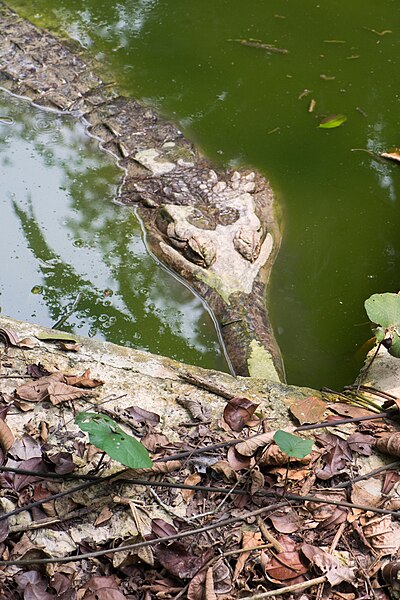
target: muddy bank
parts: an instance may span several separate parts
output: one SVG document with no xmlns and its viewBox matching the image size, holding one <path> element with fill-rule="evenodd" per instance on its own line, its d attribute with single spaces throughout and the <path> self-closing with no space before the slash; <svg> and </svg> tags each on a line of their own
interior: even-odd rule
<svg viewBox="0 0 400 600">
<path fill-rule="evenodd" d="M 269 320 L 265 302 L 268 277 L 279 247 L 280 239 L 279 227 L 275 214 L 273 193 L 266 179 L 251 170 L 216 170 L 174 125 L 162 119 L 151 109 L 130 98 L 123 97 L 112 83 L 99 76 L 99 69 L 74 41 L 58 39 L 21 18 L 4 5 L 0 3 L 0 86 L 12 93 L 28 98 L 41 107 L 71 113 L 86 121 L 90 134 L 96 137 L 104 148 L 113 154 L 125 173 L 120 192 L 120 201 L 135 205 L 145 228 L 149 248 L 160 261 L 188 283 L 206 301 L 216 317 L 229 356 L 236 374 L 263 377 L 277 381 L 284 378 L 282 361 Z"/>
</svg>

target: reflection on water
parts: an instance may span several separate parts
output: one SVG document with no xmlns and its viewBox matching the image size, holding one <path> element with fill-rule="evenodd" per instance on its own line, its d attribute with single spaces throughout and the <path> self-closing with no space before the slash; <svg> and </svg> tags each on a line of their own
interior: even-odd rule
<svg viewBox="0 0 400 600">
<path fill-rule="evenodd" d="M 0 306 L 3 314 L 51 326 L 66 314 L 77 300 L 76 310 L 64 325 L 63 329 L 133 347 L 137 347 L 210 368 L 226 368 L 212 321 L 199 300 L 167 273 L 159 268 L 149 256 L 143 244 L 140 227 L 131 209 L 113 204 L 120 173 L 108 155 L 100 152 L 96 142 L 85 135 L 83 127 L 75 119 L 33 107 L 25 101 L 0 92 L 0 208 L 2 231 L 0 238 L 1 271 L 0 286 Z"/>
</svg>

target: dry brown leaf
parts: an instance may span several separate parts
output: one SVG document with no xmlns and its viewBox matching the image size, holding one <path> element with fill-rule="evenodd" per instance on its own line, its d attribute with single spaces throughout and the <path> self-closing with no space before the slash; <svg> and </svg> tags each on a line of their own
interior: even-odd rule
<svg viewBox="0 0 400 600">
<path fill-rule="evenodd" d="M 313 396 L 308 396 L 292 404 L 289 409 L 293 416 L 299 421 L 300 425 L 307 423 L 312 424 L 320 422 L 323 418 L 323 416 L 327 408 L 327 404 L 320 398 Z"/>
<path fill-rule="evenodd" d="M 263 544 L 263 540 L 260 532 L 251 530 L 243 530 L 242 537 L 242 549 L 249 549 L 249 552 L 243 552 L 240 554 L 234 569 L 233 578 L 233 582 L 238 581 L 237 580 L 245 566 L 247 560 L 251 553 L 250 550 Z"/>
<path fill-rule="evenodd" d="M 389 152 L 381 152 L 380 155 L 381 157 L 389 159 L 396 162 L 400 163 L 400 149 L 396 148 L 392 148 Z"/>
<path fill-rule="evenodd" d="M 340 563 L 339 559 L 320 548 L 309 544 L 303 544 L 301 550 L 308 560 L 319 569 L 322 573 L 326 575 L 327 579 L 332 586 L 337 585 L 345 581 L 350 583 L 354 581 L 355 577 L 354 569 Z"/>
<path fill-rule="evenodd" d="M 234 397 L 227 402 L 223 414 L 224 420 L 234 432 L 240 432 L 251 418 L 256 409 L 259 405 L 252 402 L 247 398 L 243 397 Z"/>
<path fill-rule="evenodd" d="M 231 466 L 229 462 L 224 460 L 220 460 L 214 464 L 210 467 L 212 471 L 214 471 L 222 476 L 223 480 L 227 483 L 236 483 L 238 479 L 235 469 Z"/>
<path fill-rule="evenodd" d="M 74 376 L 66 375 L 65 380 L 68 385 L 85 388 L 93 388 L 98 387 L 104 384 L 103 380 L 93 379 L 90 378 L 90 367 L 80 376 Z"/>
<path fill-rule="evenodd" d="M 34 402 L 39 402 L 48 398 L 48 388 L 51 382 L 62 382 L 64 379 L 64 375 L 60 372 L 56 372 L 52 374 L 41 378 L 18 387 L 15 393 L 19 399 Z"/>
<path fill-rule="evenodd" d="M 251 457 L 243 456 L 236 451 L 236 447 L 232 446 L 227 450 L 227 459 L 231 467 L 236 471 L 240 471 L 240 470 L 249 468 L 251 464 L 252 459 Z"/>
<path fill-rule="evenodd" d="M 38 344 L 38 342 L 37 341 L 32 339 L 33 338 L 24 338 L 18 342 L 17 346 L 20 348 L 31 349 L 37 346 Z"/>
<path fill-rule="evenodd" d="M 13 446 L 14 442 L 14 436 L 11 430 L 4 420 L 0 418 L 0 445 L 5 455 L 12 446 Z"/>
<path fill-rule="evenodd" d="M 311 501 L 307 501 L 305 505 L 308 511 L 311 513 L 313 520 L 320 524 L 324 529 L 329 530 L 333 529 L 346 520 L 348 511 L 348 509 L 339 506 Z M 346 501 L 346 493 L 342 490 L 328 490 L 322 494 L 320 493 L 315 494 L 316 497 L 323 500 Z"/>
<path fill-rule="evenodd" d="M 265 466 L 278 466 L 287 465 L 288 461 L 288 455 L 282 451 L 276 443 L 272 441 L 263 452 L 259 462 L 260 465 Z"/>
<path fill-rule="evenodd" d="M 392 519 L 390 515 L 379 516 L 369 519 L 363 516 L 360 520 L 363 528 L 364 535 L 374 549 L 379 552 L 381 556 L 392 554 L 396 552 L 400 545 L 400 537 L 398 534 L 398 528 L 395 532 L 393 525 Z"/>
<path fill-rule="evenodd" d="M 241 455 L 249 457 L 253 456 L 258 449 L 264 447 L 272 442 L 275 431 L 265 433 L 261 434 L 248 439 L 235 445 L 236 452 Z"/>
<path fill-rule="evenodd" d="M 61 342 L 60 343 L 60 349 L 68 352 L 77 352 L 81 349 L 81 345 L 77 343 Z"/>
<path fill-rule="evenodd" d="M 258 467 L 254 467 L 250 472 L 251 485 L 250 488 L 250 495 L 253 495 L 257 493 L 264 488 L 265 484 L 265 478 L 263 474 L 261 472 Z"/>
<path fill-rule="evenodd" d="M 374 416 L 376 413 L 371 412 L 366 409 L 348 404 L 337 402 L 339 403 L 332 403 L 328 405 L 330 410 L 345 418 L 349 417 L 350 418 L 356 418 L 366 416 Z"/>
<path fill-rule="evenodd" d="M 381 505 L 382 497 L 382 486 L 381 481 L 372 478 L 367 480 L 356 482 L 352 485 L 351 500 L 352 503 L 357 504 L 374 507 L 377 507 Z"/>
<path fill-rule="evenodd" d="M 51 381 L 48 386 L 47 390 L 48 394 L 50 400 L 53 405 L 57 405 L 61 403 L 75 400 L 84 396 L 90 395 L 94 392 L 80 388 L 65 384 L 61 382 L 57 381 Z"/>
<path fill-rule="evenodd" d="M 104 506 L 101 511 L 97 517 L 95 521 L 94 526 L 97 527 L 109 521 L 113 515 L 113 514 L 108 506 Z"/>
<path fill-rule="evenodd" d="M 188 396 L 179 396 L 176 398 L 176 402 L 185 408 L 195 420 L 202 422 L 209 422 L 211 415 L 211 411 L 209 407 L 204 405 L 199 401 Z"/>
<path fill-rule="evenodd" d="M 2 337 L 7 340 L 8 345 L 16 347 L 31 349 L 35 347 L 39 343 L 31 338 L 24 338 L 21 340 L 19 340 L 18 336 L 13 330 L 2 328 L 0 328 L 0 338 Z"/>
<path fill-rule="evenodd" d="M 184 484 L 187 485 L 196 486 L 201 481 L 201 477 L 198 473 L 194 473 L 190 475 L 185 479 Z M 195 490 L 187 489 L 182 489 L 181 492 L 183 498 L 186 503 L 188 503 L 190 499 L 194 496 L 195 492 Z"/>
<path fill-rule="evenodd" d="M 265 573 L 268 578 L 275 583 L 281 584 L 282 582 L 299 583 L 305 580 L 303 575 L 308 572 L 308 568 L 302 563 L 298 551 L 294 550 L 295 551 L 287 551 L 275 555 L 264 567 Z"/>
<path fill-rule="evenodd" d="M 117 476 L 113 479 L 137 479 L 137 478 L 150 473 L 157 474 L 164 474 L 173 472 L 179 470 L 182 466 L 182 462 L 178 460 L 174 460 L 166 462 L 154 462 L 152 468 L 134 469 L 135 470 L 129 469 L 123 470 L 120 475 Z"/>
<path fill-rule="evenodd" d="M 134 420 L 138 423 L 143 423 L 155 426 L 160 423 L 160 416 L 152 411 L 149 411 L 138 406 L 132 406 L 124 409 L 124 413 Z"/>
<path fill-rule="evenodd" d="M 209 596 L 205 595 L 212 589 L 217 596 L 228 594 L 232 588 L 232 582 L 229 568 L 224 561 L 223 558 L 219 558 L 212 566 L 212 571 L 213 587 L 211 587 L 210 574 L 210 568 L 201 570 L 194 576 L 189 585 L 187 593 L 187 600 L 208 600 Z M 208 575 L 208 587 L 207 584 L 207 573 Z"/>
<path fill-rule="evenodd" d="M 280 533 L 287 534 L 293 533 L 299 530 L 302 525 L 302 520 L 299 514 L 291 507 L 286 508 L 277 510 L 272 513 L 269 517 L 276 531 Z"/>
<path fill-rule="evenodd" d="M 391 433 L 383 434 L 375 441 L 375 448 L 384 454 L 388 454 L 392 456 L 400 457 L 400 432 Z"/>
<path fill-rule="evenodd" d="M 159 433 L 154 432 L 150 432 L 141 438 L 141 442 L 144 447 L 149 451 L 153 453 L 157 452 L 160 448 L 164 448 L 168 446 L 169 442 L 168 438 L 164 435 Z"/>
<path fill-rule="evenodd" d="M 364 456 L 370 456 L 372 452 L 372 446 L 376 443 L 376 438 L 370 435 L 364 434 L 359 432 L 355 432 L 347 438 L 347 442 L 349 446 L 352 451 Z"/>
</svg>

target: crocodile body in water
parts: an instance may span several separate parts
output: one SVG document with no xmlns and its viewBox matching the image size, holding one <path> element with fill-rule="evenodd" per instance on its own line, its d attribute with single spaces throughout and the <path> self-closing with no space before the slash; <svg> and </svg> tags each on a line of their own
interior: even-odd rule
<svg viewBox="0 0 400 600">
<path fill-rule="evenodd" d="M 37 105 L 75 114 L 86 121 L 88 130 L 106 150 L 112 152 L 125 172 L 120 191 L 120 201 L 137 205 L 137 212 L 144 226 L 149 249 L 159 260 L 191 286 L 207 303 L 217 320 L 225 346 L 235 372 L 240 375 L 251 375 L 276 380 L 284 378 L 282 359 L 271 328 L 266 307 L 266 288 L 270 271 L 279 248 L 280 232 L 275 214 L 273 194 L 267 179 L 250 170 L 216 170 L 183 135 L 176 126 L 161 118 L 150 108 L 120 94 L 115 85 L 100 75 L 100 69 L 76 42 L 59 38 L 23 19 L 0 2 L 0 87 L 18 95 L 27 97 Z"/>
</svg>

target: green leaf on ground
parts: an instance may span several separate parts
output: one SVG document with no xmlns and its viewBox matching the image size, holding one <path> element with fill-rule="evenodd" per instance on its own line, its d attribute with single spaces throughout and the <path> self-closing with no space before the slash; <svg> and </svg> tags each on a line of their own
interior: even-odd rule
<svg viewBox="0 0 400 600">
<path fill-rule="evenodd" d="M 75 418 L 75 422 L 81 429 L 89 434 L 90 443 L 107 453 L 113 459 L 128 467 L 135 469 L 152 467 L 153 463 L 146 448 L 141 443 L 131 436 L 123 431 L 119 425 L 112 419 L 106 415 L 86 412 L 79 412 Z"/>
<path fill-rule="evenodd" d="M 282 430 L 277 430 L 273 438 L 276 444 L 277 444 L 281 451 L 288 455 L 289 457 L 298 458 L 303 458 L 311 452 L 313 444 L 313 440 L 307 440 Z"/>
<path fill-rule="evenodd" d="M 322 120 L 320 124 L 317 126 L 320 128 L 329 129 L 338 127 L 347 121 L 347 117 L 345 115 L 339 114 L 337 115 L 331 115 Z"/>
<path fill-rule="evenodd" d="M 40 333 L 35 335 L 36 338 L 42 341 L 65 341 L 77 343 L 76 337 L 70 334 L 63 332 L 53 332 L 51 333 Z"/>
</svg>

